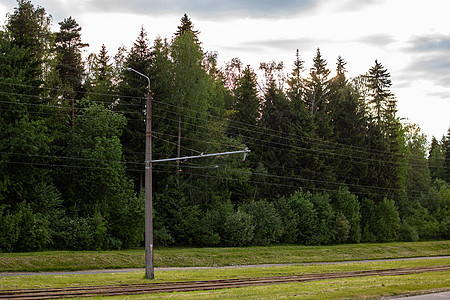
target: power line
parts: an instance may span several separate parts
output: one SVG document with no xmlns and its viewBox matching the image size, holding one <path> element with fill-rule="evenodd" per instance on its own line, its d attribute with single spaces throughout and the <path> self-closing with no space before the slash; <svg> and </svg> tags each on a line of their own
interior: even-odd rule
<svg viewBox="0 0 450 300">
<path fill-rule="evenodd" d="M 376 159 L 372 158 L 362 157 L 351 155 L 333 152 L 326 151 L 318 149 L 306 148 L 271 141 L 263 140 L 259 139 L 259 141 L 273 143 L 271 144 L 276 144 L 282 146 L 291 147 L 295 147 L 296 149 L 313 152 L 317 152 L 323 154 L 343 157 L 354 158 L 362 160 L 377 161 Z M 183 124 L 185 124 L 197 127 L 201 127 L 206 128 L 205 126 L 197 125 L 199 124 L 194 124 L 183 121 Z M 159 116 L 154 116 L 158 117 L 176 122 L 177 120 L 172 119 Z M 402 163 L 406 165 L 406 164 L 416 166 L 426 166 L 420 164 Z M 244 129 L 250 132 L 259 133 L 259 131 Z M 26 105 L 43 106 L 40 104 L 24 104 Z M 134 112 L 122 112 L 125 113 L 137 113 L 141 114 L 141 112 L 132 111 Z M 247 136 L 242 136 L 246 138 L 255 140 L 255 138 Z M 275 137 L 278 138 L 285 139 L 288 137 L 280 136 Z M 392 163 L 401 164 L 401 162 L 394 162 L 388 161 L 388 163 Z M 387 154 L 397 156 L 396 154 L 391 153 Z M 9 102 L 7 103 L 17 104 L 13 102 Z M 385 163 L 387 161 L 383 160 L 381 161 Z M 430 166 L 435 167 L 439 168 L 439 166 Z M 42 107 L 50 107 L 46 105 Z M 243 128 L 235 127 L 236 128 L 242 129 Z M 262 129 L 257 127 L 260 131 Z M 33 96 L 32 94 L 27 96 Z M 58 106 L 52 106 L 58 108 Z M 182 109 L 186 109 L 183 106 Z M 211 128 L 208 127 L 209 131 Z M 83 107 L 79 109 L 84 109 Z M 195 111 L 201 113 L 203 112 Z M 206 121 L 208 120 L 202 119 Z M 167 111 L 173 113 L 173 112 Z M 121 111 L 116 111 L 119 112 Z M 224 120 L 226 119 L 221 119 Z M 368 153 L 363 153 L 366 154 Z"/>
<path fill-rule="evenodd" d="M 339 182 L 322 180 L 302 178 L 298 177 L 286 176 L 262 173 L 251 171 L 251 175 L 258 175 L 256 176 L 275 178 L 287 180 L 298 181 L 303 182 L 308 181 L 306 182 L 325 184 L 342 186 L 344 184 L 349 187 L 367 188 L 372 189 L 391 191 L 401 192 L 404 190 L 400 189 L 391 188 L 372 186 L 362 185 L 358 184 L 340 183 Z M 241 170 L 226 168 L 221 169 L 230 172 L 244 174 L 248 174 L 248 172 Z M 409 190 L 409 192 L 415 192 L 419 193 L 423 191 L 413 190 Z M 186 166 L 189 167 L 189 165 Z"/>
<path fill-rule="evenodd" d="M 375 153 L 399 156 L 401 155 L 397 154 L 380 150 L 344 144 L 332 141 L 320 139 L 321 138 L 313 138 L 279 131 L 269 128 L 264 128 L 261 130 L 273 132 L 278 135 L 277 138 L 297 137 L 303 139 L 316 141 L 322 143 L 333 144 L 337 146 L 345 147 L 350 148 L 354 151 L 360 151 L 364 154 L 371 153 Z M 229 121 L 230 123 L 234 123 L 243 125 L 247 127 L 253 127 L 260 130 L 262 129 L 259 127 L 254 125 L 232 120 L 225 119 L 221 117 L 210 115 L 205 112 L 190 109 L 182 106 L 182 107 L 169 103 L 153 100 L 154 103 L 160 103 L 166 106 L 170 106 L 174 107 L 178 109 L 191 111 L 196 113 L 205 115 L 213 118 L 217 118 L 223 121 Z M 113 96 L 125 98 L 133 98 L 146 99 L 143 97 L 137 97 L 114 94 L 94 93 L 90 93 L 97 95 L 109 96 L 109 97 Z M 30 87 L 35 87 L 21 84 L 15 84 L 0 82 L 4 84 L 15 85 Z M 132 104 L 120 103 L 120 105 L 126 105 L 139 106 L 141 105 Z M 230 126 L 233 128 L 240 129 L 242 130 L 242 127 L 236 127 Z M 58 89 L 45 88 L 51 90 L 60 90 Z M 81 91 L 84 93 L 88 93 L 90 92 Z M 286 137 L 280 136 L 281 135 L 286 135 Z M 170 111 L 166 110 L 168 112 L 175 113 Z M 100 101 L 96 102 L 105 103 Z M 129 113 L 135 113 L 134 111 Z M 35 96 L 33 95 L 27 95 L 30 96 Z"/>
<path fill-rule="evenodd" d="M 404 163 L 397 161 L 391 161 L 383 159 L 379 159 L 364 157 L 356 156 L 348 154 L 339 153 L 322 150 L 320 149 L 308 148 L 276 142 L 268 140 L 256 138 L 251 136 L 239 135 L 241 137 L 260 142 L 265 143 L 291 148 L 299 150 L 312 152 L 316 152 L 323 155 L 331 155 L 327 158 L 334 158 L 334 156 L 338 156 L 351 159 L 352 158 L 368 161 L 409 166 L 414 166 L 434 168 L 445 168 L 445 166 L 430 166 L 423 164 L 419 164 L 404 162 Z M 183 124 L 212 131 L 222 132 L 218 130 L 213 128 L 191 123 L 184 121 L 182 121 Z M 45 107 L 47 108 L 50 107 L 61 108 L 58 106 L 51 106 L 39 104 L 24 103 L 20 103 L 20 105 L 25 105 Z M 157 115 L 153 117 L 175 122 L 179 122 L 177 120 Z M 6 101 L 0 101 L 0 102 L 5 103 L 18 104 L 18 103 Z M 274 149 L 280 150 L 279 148 L 265 145 L 263 146 L 268 147 Z M 43 112 L 32 112 L 30 113 L 48 114 Z M 261 133 L 257 131 L 249 130 L 248 132 Z M 87 108 L 77 108 L 77 110 L 84 110 Z M 141 114 L 141 112 L 130 112 L 133 113 Z M 119 111 L 111 111 L 117 113 L 121 111 Z M 287 138 L 285 137 L 276 137 L 279 138 Z M 64 108 L 71 108 L 68 106 Z M 0 109 L 1 111 L 6 109 Z M 142 120 L 140 119 L 134 119 L 137 120 Z"/>
<path fill-rule="evenodd" d="M 232 120 L 226 119 L 216 116 L 212 115 L 208 115 L 207 113 L 190 109 L 185 107 L 181 107 L 182 110 L 187 110 L 206 115 L 213 118 L 218 118 L 223 121 L 230 122 L 229 128 L 234 128 L 239 130 L 243 130 L 251 132 L 260 132 L 258 131 L 250 130 L 246 128 L 244 130 L 242 127 L 232 126 L 231 123 L 236 123 L 241 124 L 248 127 L 248 126 L 257 128 L 259 130 L 268 130 L 274 132 L 278 134 L 277 138 L 285 139 L 291 137 L 295 137 L 303 139 L 315 140 L 320 142 L 324 142 L 329 144 L 333 144 L 346 147 L 350 147 L 354 151 L 362 151 L 364 154 L 377 152 L 380 154 L 385 154 L 399 156 L 398 154 L 393 153 L 369 148 L 359 147 L 352 145 L 348 145 L 330 141 L 303 136 L 296 135 L 275 130 L 268 128 L 263 129 L 257 126 Z M 100 94 L 98 95 L 112 96 L 137 98 L 144 99 L 146 98 L 138 97 L 127 96 L 112 94 Z M 42 96 L 20 94 L 16 93 L 12 93 L 0 92 L 13 95 L 21 95 L 25 96 L 42 98 Z M 161 103 L 167 106 L 171 106 L 180 109 L 180 107 L 169 103 L 165 103 L 160 101 L 153 101 L 156 103 Z M 117 111 L 115 112 L 130 113 L 135 113 L 140 114 L 144 112 L 128 111 Z M 143 106 L 141 105 L 130 104 L 124 103 L 120 103 L 120 105 Z M 176 112 L 165 110 L 160 108 L 160 110 L 175 114 Z M 195 119 L 210 121 L 199 117 L 195 117 Z M 103 101 L 90 101 L 95 102 L 104 103 Z M 53 98 L 47 97 L 51 99 L 57 99 Z M 47 104 L 45 107 L 49 107 Z M 20 85 L 23 86 L 28 86 L 26 85 Z M 190 116 L 186 116 L 193 118 Z"/>
<path fill-rule="evenodd" d="M 189 175 L 205 178 L 226 180 L 233 181 L 238 181 L 244 183 L 256 184 L 263 185 L 270 185 L 282 187 L 297 188 L 295 189 L 303 188 L 309 190 L 315 190 L 329 192 L 338 192 L 340 188 L 334 189 L 319 187 L 299 185 L 294 185 L 296 186 L 285 184 L 262 181 L 250 180 L 238 179 L 236 178 L 213 175 L 202 174 L 190 172 Z M 367 195 L 389 197 L 394 197 L 390 194 L 383 194 L 371 192 L 357 191 L 352 191 L 352 193 L 362 195 Z M 404 195 L 395 195 L 396 198 L 404 198 L 411 199 L 409 198 L 418 199 L 431 199 L 433 198 L 421 197 L 415 197 Z M 157 169 L 154 169 L 155 172 L 164 173 L 168 173 L 172 174 L 174 171 L 169 171 Z M 340 187 L 346 186 L 345 182 L 340 184 L 336 184 Z M 269 175 L 270 179 L 272 177 Z"/>
</svg>

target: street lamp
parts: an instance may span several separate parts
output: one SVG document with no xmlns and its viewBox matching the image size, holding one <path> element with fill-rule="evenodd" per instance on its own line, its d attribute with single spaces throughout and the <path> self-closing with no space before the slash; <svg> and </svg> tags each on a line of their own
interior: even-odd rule
<svg viewBox="0 0 450 300">
<path fill-rule="evenodd" d="M 151 140 L 152 136 L 151 123 L 151 100 L 152 100 L 149 77 L 140 72 L 128 67 L 127 70 L 132 71 L 146 78 L 148 82 L 147 107 L 146 114 L 146 130 L 145 153 L 145 259 L 146 277 L 154 280 L 153 249 L 153 229 L 152 206 L 152 149 Z"/>
</svg>

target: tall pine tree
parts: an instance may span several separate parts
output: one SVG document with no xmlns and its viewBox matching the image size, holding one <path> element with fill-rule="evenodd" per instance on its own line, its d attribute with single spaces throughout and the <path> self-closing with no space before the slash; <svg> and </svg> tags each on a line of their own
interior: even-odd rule
<svg viewBox="0 0 450 300">
<path fill-rule="evenodd" d="M 121 137 L 125 159 L 127 163 L 128 175 L 132 177 L 135 183 L 135 187 L 136 191 L 142 191 L 144 186 L 144 166 L 143 164 L 145 156 L 145 115 L 144 113 L 146 109 L 148 89 L 148 83 L 145 78 L 131 71 L 126 68 L 131 68 L 147 76 L 151 76 L 151 53 L 146 31 L 142 27 L 139 34 L 130 51 L 126 57 L 120 78 L 120 82 L 118 88 L 120 99 L 114 109 L 121 112 L 126 118 L 127 124 Z"/>
</svg>

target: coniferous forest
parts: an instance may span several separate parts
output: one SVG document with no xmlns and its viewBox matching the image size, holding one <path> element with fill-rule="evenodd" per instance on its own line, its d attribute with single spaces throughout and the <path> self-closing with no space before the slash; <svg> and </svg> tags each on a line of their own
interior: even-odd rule
<svg viewBox="0 0 450 300">
<path fill-rule="evenodd" d="M 82 28 L 71 16 L 58 23 L 59 31 L 51 32 L 52 19 L 45 9 L 27 0 L 18 0 L 16 9 L 9 13 L 0 34 L 0 251 L 32 251 L 44 249 L 96 250 L 129 248 L 144 245 L 144 221 L 145 114 L 148 88 L 146 78 L 126 69 L 131 68 L 151 78 L 153 159 L 158 159 L 251 149 L 246 159 L 240 154 L 173 162 L 153 163 L 154 240 L 156 245 L 211 246 L 241 246 L 283 243 L 309 245 L 368 242 L 409 241 L 450 238 L 450 133 L 429 143 L 417 125 L 402 123 L 397 115 L 396 98 L 392 91 L 389 70 L 376 60 L 367 72 L 355 78 L 346 77 L 346 61 L 340 56 L 333 64 L 324 59 L 319 47 L 312 62 L 305 64 L 299 51 L 294 49 L 292 62 L 263 62 L 255 69 L 236 58 L 224 64 L 218 64 L 218 54 L 202 48 L 199 32 L 187 15 L 183 16 L 172 38 L 150 41 L 142 27 L 130 49 L 123 47 L 112 51 L 103 46 L 98 54 L 82 55 L 88 46 L 82 39 Z"/>
</svg>

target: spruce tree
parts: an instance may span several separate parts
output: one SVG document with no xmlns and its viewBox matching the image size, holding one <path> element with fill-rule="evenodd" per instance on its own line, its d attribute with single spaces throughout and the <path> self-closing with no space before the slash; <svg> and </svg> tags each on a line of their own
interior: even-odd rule
<svg viewBox="0 0 450 300">
<path fill-rule="evenodd" d="M 394 198 L 398 203 L 401 217 L 404 212 L 406 197 L 405 189 L 407 168 L 408 164 L 406 143 L 405 139 L 404 130 L 396 114 L 396 99 L 389 89 L 392 85 L 389 72 L 376 59 L 375 64 L 369 71 L 366 76 L 366 84 L 368 92 L 367 104 L 369 108 L 369 139 L 368 143 L 373 150 L 371 166 L 372 174 L 379 173 L 372 180 L 376 181 L 379 187 L 383 187 L 383 193 L 389 198 Z M 376 197 L 381 201 L 381 195 Z"/>
<path fill-rule="evenodd" d="M 446 182 L 450 184 L 450 126 L 448 130 L 446 136 L 442 138 L 442 141 L 441 141 L 444 154 L 445 155 L 444 170 L 445 175 L 444 176 L 444 180 L 446 180 Z"/>
<path fill-rule="evenodd" d="M 295 176 L 306 179 L 312 178 L 310 170 L 319 170 L 320 166 L 315 163 L 319 162 L 314 158 L 314 152 L 316 148 L 315 142 L 312 142 L 316 137 L 312 120 L 310 113 L 306 108 L 305 97 L 307 81 L 303 78 L 304 62 L 300 57 L 299 51 L 297 50 L 291 73 L 288 76 L 287 82 L 288 86 L 286 94 L 289 100 L 289 109 L 292 115 L 291 121 L 293 128 L 291 139 L 293 147 L 291 155 L 292 157 Z M 302 185 L 308 187 L 312 187 L 307 181 L 303 181 Z"/>
<path fill-rule="evenodd" d="M 81 26 L 71 17 L 70 17 L 59 23 L 60 27 L 60 31 L 56 33 L 55 47 L 58 60 L 56 68 L 59 74 L 62 86 L 64 89 L 81 90 L 82 80 L 84 71 L 84 67 L 81 55 L 82 53 L 82 49 L 90 45 L 81 41 Z"/>
<path fill-rule="evenodd" d="M 327 61 L 323 58 L 319 48 L 318 47 L 316 55 L 313 59 L 313 65 L 310 70 L 310 77 L 307 84 L 307 90 L 306 99 L 307 107 L 309 110 L 311 118 L 316 118 L 317 113 L 323 115 L 327 103 L 328 83 L 328 77 L 330 73 L 329 69 L 327 69 Z"/>
<path fill-rule="evenodd" d="M 141 27 L 140 33 L 126 57 L 124 63 L 124 67 L 120 76 L 120 82 L 118 88 L 118 92 L 120 96 L 118 103 L 114 108 L 114 110 L 122 112 L 127 121 L 127 125 L 124 129 L 121 139 L 125 159 L 127 163 L 128 175 L 132 177 L 134 181 L 136 191 L 143 190 L 144 184 L 144 171 L 143 164 L 145 157 L 145 117 L 144 113 L 147 105 L 148 84 L 147 79 L 133 72 L 126 69 L 131 68 L 147 76 L 151 76 L 150 72 L 151 60 L 151 53 L 146 31 Z"/>
<path fill-rule="evenodd" d="M 367 167 L 365 154 L 359 149 L 365 146 L 367 131 L 367 120 L 365 113 L 364 104 L 358 92 L 347 80 L 345 76 L 346 70 L 345 66 L 347 62 L 339 55 L 336 65 L 336 76 L 330 80 L 329 104 L 331 120 L 330 125 L 333 131 L 333 134 L 329 141 L 334 142 L 328 148 L 334 147 L 332 151 L 338 154 L 330 163 L 333 167 L 337 182 L 355 185 L 360 184 L 367 171 Z M 351 192 L 361 192 L 361 189 L 354 187 L 350 187 Z M 357 158 L 349 160 L 348 156 Z"/>
<path fill-rule="evenodd" d="M 21 70 L 24 74 L 21 74 L 24 86 L 18 86 L 16 92 L 35 96 L 39 96 L 43 94 L 41 87 L 45 81 L 47 75 L 45 71 L 49 65 L 51 56 L 52 40 L 50 28 L 51 24 L 51 16 L 48 15 L 43 7 L 35 7 L 29 0 L 18 0 L 18 5 L 13 13 L 9 15 L 5 26 L 7 35 L 10 40 L 10 45 L 12 49 L 17 49 L 14 61 L 14 69 L 17 71 Z M 49 100 L 39 97 L 31 97 L 27 100 L 34 104 L 43 104 Z M 29 109 L 38 110 L 37 107 L 29 107 Z M 29 117 L 36 118 L 37 114 L 33 114 Z"/>
<path fill-rule="evenodd" d="M 251 135 L 250 133 L 257 124 L 260 116 L 261 104 L 261 100 L 259 99 L 256 84 L 256 75 L 249 65 L 247 66 L 240 77 L 237 82 L 237 86 L 235 90 L 234 112 L 231 118 L 229 133 L 247 136 Z"/>
<path fill-rule="evenodd" d="M 442 179 L 442 181 L 445 177 L 445 153 L 443 150 L 442 144 L 433 136 L 431 142 L 431 144 L 428 157 L 428 167 L 429 165 L 432 180 L 438 179 Z"/>
<path fill-rule="evenodd" d="M 366 76 L 367 80 L 367 88 L 369 89 L 369 93 L 368 104 L 371 110 L 371 116 L 374 122 L 379 126 L 383 127 L 382 123 L 388 121 L 387 119 L 395 112 L 395 108 L 392 101 L 393 95 L 390 90 L 392 84 L 391 82 L 390 75 L 386 69 L 382 65 L 382 64 L 375 60 L 375 65 L 371 68 Z"/>
<path fill-rule="evenodd" d="M 189 33 L 193 34 L 193 38 L 195 42 L 199 44 L 198 36 L 200 32 L 198 30 L 194 30 L 194 26 L 192 22 L 188 16 L 185 13 L 181 19 L 181 23 L 178 27 L 177 31 L 175 34 L 176 37 L 182 36 L 184 34 Z"/>
<path fill-rule="evenodd" d="M 18 1 L 18 6 L 13 13 L 8 15 L 4 33 L 0 29 L 0 80 L 2 84 L 0 98 L 0 150 L 1 154 L 0 167 L 0 219 L 4 220 L 0 230 L 0 249 L 12 251 L 29 251 L 40 250 L 50 245 L 53 215 L 58 216 L 61 211 L 59 193 L 54 186 L 47 170 L 41 167 L 48 163 L 48 158 L 44 158 L 49 152 L 51 137 L 46 125 L 44 106 L 49 101 L 42 87 L 45 82 L 50 53 L 51 37 L 49 30 L 51 19 L 41 7 L 34 7 L 30 1 Z"/>
<path fill-rule="evenodd" d="M 259 161 L 267 168 L 269 174 L 275 174 L 281 176 L 288 176 L 294 174 L 294 169 L 296 166 L 295 151 L 292 147 L 294 146 L 294 139 L 292 135 L 295 133 L 295 113 L 291 108 L 290 103 L 280 83 L 279 79 L 284 77 L 281 73 L 283 65 L 272 62 L 268 63 L 261 63 L 261 67 L 265 73 L 264 99 L 261 110 L 260 129 L 257 145 L 255 151 Z M 287 195 L 293 193 L 297 188 L 296 183 L 291 180 L 286 180 L 280 177 L 272 178 L 270 182 L 276 184 L 272 186 L 267 185 L 265 191 L 258 196 L 263 197 L 269 197 L 270 193 L 275 193 L 275 195 Z M 261 176 L 256 178 L 260 180 Z"/>
<path fill-rule="evenodd" d="M 113 83 L 115 75 L 114 68 L 111 62 L 111 58 L 108 53 L 104 44 L 100 51 L 97 55 L 92 54 L 90 64 L 90 73 L 88 79 L 86 83 L 88 95 L 89 100 L 97 102 L 102 102 L 106 105 L 112 105 L 116 99 L 115 92 L 115 87 Z"/>
<path fill-rule="evenodd" d="M 341 87 L 345 85 L 346 81 L 345 73 L 347 72 L 346 67 L 345 67 L 347 63 L 341 56 L 338 56 L 336 65 L 336 72 L 337 74 L 334 81 Z"/>
<path fill-rule="evenodd" d="M 329 124 L 330 120 L 329 94 L 330 92 L 330 81 L 328 77 L 331 71 L 327 67 L 327 61 L 323 58 L 319 48 L 318 48 L 315 56 L 313 59 L 313 65 L 310 70 L 309 78 L 307 79 L 306 88 L 304 95 L 305 102 L 311 119 L 314 126 L 314 131 L 320 138 L 327 139 L 332 135 L 332 129 Z"/>
<path fill-rule="evenodd" d="M 406 131 L 405 133 L 407 142 L 409 166 L 408 167 L 406 187 L 408 202 L 411 206 L 416 203 L 418 198 L 423 194 L 427 194 L 431 186 L 431 175 L 430 170 L 426 156 L 427 148 L 427 139 L 425 135 L 420 133 L 420 129 L 416 124 L 412 124 L 405 127 Z"/>
</svg>

